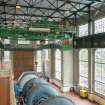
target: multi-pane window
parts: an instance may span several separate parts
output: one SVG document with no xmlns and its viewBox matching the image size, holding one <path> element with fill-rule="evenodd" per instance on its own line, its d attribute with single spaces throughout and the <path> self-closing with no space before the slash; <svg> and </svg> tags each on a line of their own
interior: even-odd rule
<svg viewBox="0 0 105 105">
<path fill-rule="evenodd" d="M 10 51 L 4 51 L 4 61 L 10 61 Z"/>
<path fill-rule="evenodd" d="M 49 58 L 48 53 L 48 49 L 44 50 L 45 52 L 45 60 L 48 60 Z"/>
<path fill-rule="evenodd" d="M 2 64 L 2 69 L 7 70 L 11 69 L 11 62 L 10 55 L 10 51 L 4 51 L 4 56 Z"/>
<path fill-rule="evenodd" d="M 36 44 L 39 45 L 40 45 L 40 41 L 36 41 Z"/>
<path fill-rule="evenodd" d="M 88 88 L 88 50 L 86 49 L 81 49 L 79 53 L 79 84 L 80 86 Z"/>
<path fill-rule="evenodd" d="M 10 44 L 10 40 L 8 39 L 4 39 L 4 44 Z"/>
<path fill-rule="evenodd" d="M 37 62 L 37 72 L 42 72 L 42 52 L 41 51 L 37 51 L 37 58 L 36 56 Z"/>
<path fill-rule="evenodd" d="M 95 21 L 95 33 L 100 33 L 105 32 L 105 18 L 101 18 L 103 19 L 99 19 Z"/>
<path fill-rule="evenodd" d="M 100 94 L 105 95 L 105 48 L 98 48 L 95 52 L 95 92 L 96 92 Z"/>
<path fill-rule="evenodd" d="M 82 36 L 87 36 L 88 34 L 88 24 L 83 25 L 79 26 L 79 34 L 80 38 Z"/>
<path fill-rule="evenodd" d="M 46 39 L 45 44 L 46 44 L 50 43 L 48 41 L 48 39 Z"/>
<path fill-rule="evenodd" d="M 61 80 L 61 52 L 58 48 L 55 52 L 55 78 L 59 80 Z"/>
<path fill-rule="evenodd" d="M 50 64 L 49 57 L 49 51 L 50 50 L 46 49 L 42 51 L 44 51 L 44 57 L 43 61 L 44 67 L 43 68 L 46 74 L 46 76 L 50 76 L 50 66 L 49 62 Z"/>
</svg>

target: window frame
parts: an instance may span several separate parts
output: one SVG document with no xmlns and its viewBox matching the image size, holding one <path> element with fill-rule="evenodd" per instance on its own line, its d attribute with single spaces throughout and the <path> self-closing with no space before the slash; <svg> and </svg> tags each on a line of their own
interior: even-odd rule
<svg viewBox="0 0 105 105">
<path fill-rule="evenodd" d="M 95 31 L 94 29 L 95 34 L 101 33 L 105 32 L 105 17 L 95 20 L 94 25 L 94 27 Z M 97 27 L 98 27 L 98 28 L 97 29 Z"/>
<path fill-rule="evenodd" d="M 4 62 L 9 62 L 10 60 L 11 52 L 9 51 L 4 51 Z"/>
<path fill-rule="evenodd" d="M 61 65 L 62 65 L 62 53 L 60 49 L 57 49 L 55 50 L 55 74 L 54 74 L 55 79 L 57 79 L 58 81 L 61 81 L 62 80 L 62 66 Z M 60 61 L 60 70 L 58 70 L 56 69 L 56 65 L 57 63 L 56 63 L 57 60 Z M 57 51 L 59 51 L 60 54 L 60 57 L 57 56 L 57 57 L 56 56 Z M 58 78 L 57 73 L 60 75 L 60 78 Z M 56 58 L 58 58 L 56 59 Z"/>
<path fill-rule="evenodd" d="M 36 53 L 36 57 L 37 65 L 37 70 L 35 71 L 39 72 L 43 72 L 42 68 L 43 70 L 42 65 L 42 51 L 40 50 L 39 49 Z M 37 64 L 39 64 L 38 61 L 40 61 L 40 65 Z M 40 56 L 39 58 L 38 52 L 40 55 Z M 38 69 L 39 67 L 40 69 L 39 71 Z M 39 52 L 40 52 L 41 53 L 39 53 Z"/>
<path fill-rule="evenodd" d="M 96 80 L 96 65 L 94 68 L 94 93 L 99 96 L 101 97 L 105 97 L 105 91 L 103 95 L 102 90 L 102 85 L 104 85 L 105 87 L 105 82 L 102 81 L 102 77 L 103 73 L 102 72 L 103 71 L 102 67 L 103 69 L 102 65 L 104 65 L 105 67 L 105 61 L 104 63 L 102 62 L 96 62 L 96 51 L 100 49 L 101 52 L 99 53 L 102 53 L 102 49 L 104 49 L 104 53 L 105 52 L 105 48 L 97 48 L 95 51 L 95 54 L 94 65 L 98 64 L 101 65 L 101 72 L 100 71 L 101 75 L 100 73 L 101 77 L 100 76 L 101 80 L 97 81 L 99 80 Z M 100 88 L 101 86 L 100 91 L 99 93 L 96 89 L 95 90 L 96 85 L 96 83 L 100 83 Z M 102 56 L 102 55 L 101 54 L 101 56 Z M 101 59 L 101 58 L 100 57 L 100 59 Z M 98 86 L 97 85 L 97 87 L 98 87 Z M 105 89 L 104 88 L 104 90 L 105 90 Z"/>
<path fill-rule="evenodd" d="M 88 76 L 89 78 L 88 69 L 89 71 L 88 62 L 89 62 L 88 55 L 88 49 L 81 49 L 79 51 L 79 83 L 80 86 L 85 88 L 89 88 L 89 84 L 88 83 L 89 81 Z M 87 76 L 86 76 L 82 74 L 80 74 L 81 73 L 81 69 L 80 71 L 81 68 L 80 69 L 81 64 L 82 63 L 87 63 Z M 82 60 L 80 57 L 82 56 L 80 56 L 82 52 L 82 51 L 86 51 L 87 50 L 87 59 L 82 58 Z M 81 77 L 87 79 L 87 86 L 85 85 L 81 84 L 80 79 Z M 83 65 L 84 64 L 82 64 L 82 65 Z"/>
<path fill-rule="evenodd" d="M 79 25 L 78 29 L 79 33 L 79 37 L 88 36 L 88 23 L 84 23 L 86 24 Z M 83 30 L 84 30 L 84 31 L 83 32 Z M 81 35 L 81 33 L 82 33 L 82 34 Z"/>
</svg>

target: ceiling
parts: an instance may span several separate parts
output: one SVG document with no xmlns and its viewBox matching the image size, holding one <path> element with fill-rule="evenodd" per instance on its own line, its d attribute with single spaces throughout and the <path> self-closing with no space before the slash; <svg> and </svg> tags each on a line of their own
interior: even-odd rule
<svg viewBox="0 0 105 105">
<path fill-rule="evenodd" d="M 38 20 L 44 18 L 42 17 L 47 17 L 50 21 L 54 20 L 59 21 L 64 19 L 71 20 L 76 18 L 74 17 L 78 18 L 83 15 L 87 14 L 90 6 L 91 6 L 90 10 L 93 11 L 98 11 L 102 12 L 102 10 L 100 9 L 104 4 L 105 0 L 0 0 L 0 22 L 1 26 L 3 25 L 7 25 L 9 24 L 14 25 L 12 24 L 18 23 L 24 25 L 31 20 L 32 21 Z"/>
</svg>

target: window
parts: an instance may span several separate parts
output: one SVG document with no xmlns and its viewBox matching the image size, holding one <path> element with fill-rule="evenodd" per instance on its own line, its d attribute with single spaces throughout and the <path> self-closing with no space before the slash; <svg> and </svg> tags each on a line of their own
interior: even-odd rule
<svg viewBox="0 0 105 105">
<path fill-rule="evenodd" d="M 79 53 L 79 82 L 80 86 L 82 86 L 88 88 L 88 50 L 86 49 L 81 49 Z"/>
<path fill-rule="evenodd" d="M 40 41 L 36 41 L 36 44 L 39 45 L 40 45 Z"/>
<path fill-rule="evenodd" d="M 42 52 L 41 51 L 37 51 L 37 72 L 42 72 Z"/>
<path fill-rule="evenodd" d="M 45 44 L 48 44 L 48 39 L 46 39 L 45 42 Z"/>
<path fill-rule="evenodd" d="M 58 48 L 55 52 L 55 78 L 59 80 L 61 80 L 61 52 Z"/>
<path fill-rule="evenodd" d="M 79 26 L 79 36 L 82 37 L 80 36 L 84 36 L 88 35 L 88 24 L 83 25 Z"/>
<path fill-rule="evenodd" d="M 105 32 L 105 18 L 101 18 L 103 19 L 99 19 L 95 21 L 95 33 L 100 33 Z"/>
<path fill-rule="evenodd" d="M 105 48 L 100 48 L 96 50 L 95 53 L 95 92 L 96 92 L 105 96 Z"/>
<path fill-rule="evenodd" d="M 9 61 L 10 59 L 10 51 L 4 51 L 4 61 Z"/>
<path fill-rule="evenodd" d="M 10 44 L 10 40 L 8 39 L 4 39 L 4 44 Z"/>
<path fill-rule="evenodd" d="M 48 49 L 44 49 L 46 50 L 42 50 L 44 51 L 44 55 L 43 60 L 44 68 L 43 68 L 45 72 L 45 75 L 50 77 L 50 72 L 51 74 L 50 70 L 50 66 L 49 55 L 49 50 Z"/>
<path fill-rule="evenodd" d="M 30 41 L 28 40 L 18 40 L 18 44 L 30 44 Z"/>
<path fill-rule="evenodd" d="M 48 52 L 49 52 L 47 48 L 45 51 L 44 49 L 45 53 L 45 60 L 48 60 L 49 59 Z"/>
</svg>

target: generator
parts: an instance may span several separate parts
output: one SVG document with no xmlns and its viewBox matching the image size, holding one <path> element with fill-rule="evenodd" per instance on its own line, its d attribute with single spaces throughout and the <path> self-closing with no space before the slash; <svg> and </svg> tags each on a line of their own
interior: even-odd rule
<svg viewBox="0 0 105 105">
<path fill-rule="evenodd" d="M 45 80 L 36 76 L 36 74 L 34 77 L 34 74 L 29 74 L 29 76 L 27 72 L 26 75 L 21 76 L 21 78 L 17 83 L 17 85 L 15 82 L 15 94 L 17 94 L 19 98 L 20 97 L 24 97 L 22 98 L 24 101 L 23 103 L 26 105 L 76 105 L 72 102 L 73 101 L 65 97 L 59 96 L 59 92 L 50 84 Z M 17 91 L 20 89 L 21 89 L 21 92 Z M 19 94 L 17 93 L 19 92 Z"/>
</svg>

